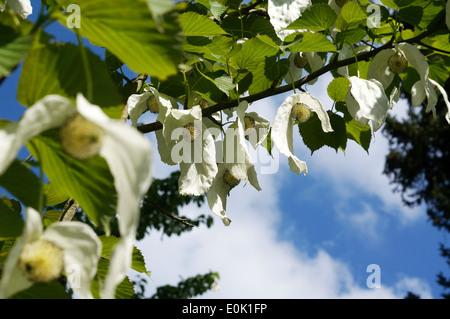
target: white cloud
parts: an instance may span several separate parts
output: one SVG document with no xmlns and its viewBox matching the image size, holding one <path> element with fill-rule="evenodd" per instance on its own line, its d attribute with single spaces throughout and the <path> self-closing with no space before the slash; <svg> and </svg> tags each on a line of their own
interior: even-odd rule
<svg viewBox="0 0 450 319">
<path fill-rule="evenodd" d="M 351 229 L 354 235 L 361 236 L 364 238 L 366 242 L 371 243 L 377 242 L 382 238 L 388 222 L 385 220 L 385 216 L 375 211 L 367 202 L 363 203 L 361 208 L 349 206 L 348 203 L 341 202 L 336 205 L 335 210 L 337 213 L 337 217 L 343 224 Z"/>
<path fill-rule="evenodd" d="M 220 273 L 219 290 L 206 293 L 200 298 L 224 298 L 228 299 L 265 298 L 403 298 L 404 294 L 400 293 L 395 287 L 384 287 L 375 289 L 359 286 L 353 278 L 369 274 L 352 274 L 349 262 L 336 259 L 323 249 L 319 249 L 312 255 L 298 248 L 291 242 L 280 239 L 277 232 L 282 214 L 278 208 L 279 195 L 277 191 L 283 181 L 278 175 L 260 175 L 260 183 L 263 189 L 260 193 L 250 187 L 233 189 L 229 198 L 227 215 L 233 220 L 230 227 L 224 227 L 217 217 L 216 222 L 212 228 L 201 227 L 178 237 L 165 237 L 161 241 L 161 232 L 152 232 L 150 236 L 138 243 L 138 247 L 142 250 L 153 275 L 147 293 L 151 296 L 155 291 L 156 287 L 168 284 L 175 285 L 181 279 L 215 270 Z M 209 209 L 204 206 L 200 210 L 195 206 L 189 206 L 182 209 L 182 215 L 192 216 L 202 213 L 209 213 Z M 411 282 L 421 283 L 419 279 L 412 278 Z M 429 294 L 429 290 L 423 290 Z"/>
</svg>

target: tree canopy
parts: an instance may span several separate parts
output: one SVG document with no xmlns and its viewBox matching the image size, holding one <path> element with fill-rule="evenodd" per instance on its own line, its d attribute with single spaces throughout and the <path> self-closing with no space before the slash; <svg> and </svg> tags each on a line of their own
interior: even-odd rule
<svg viewBox="0 0 450 319">
<path fill-rule="evenodd" d="M 355 143 L 368 152 L 374 134 L 386 123 L 398 151 L 390 154 L 386 168 L 404 193 L 414 188 L 412 200 L 405 198 L 406 203 L 427 202 L 433 223 L 448 230 L 448 182 L 445 163 L 447 152 L 445 140 L 450 119 L 450 103 L 444 86 L 450 75 L 450 0 L 383 0 L 378 4 L 365 0 L 216 0 L 181 1 L 163 0 L 42 0 L 38 6 L 28 0 L 0 0 L 0 86 L 13 72 L 20 72 L 16 100 L 25 108 L 19 120 L 0 119 L 0 186 L 5 194 L 0 200 L 0 298 L 27 298 L 47 296 L 57 298 L 139 298 L 139 282 L 132 282 L 127 275 L 130 268 L 147 279 L 152 273 L 135 243 L 151 229 L 160 229 L 168 236 L 192 230 L 200 224 L 211 225 L 215 219 L 230 227 L 234 216 L 227 213 L 226 203 L 234 188 L 245 184 L 262 192 L 251 151 L 279 152 L 288 159 L 291 173 L 302 175 L 308 172 L 307 164 L 293 153 L 293 134 L 300 134 L 304 144 L 312 153 L 326 146 L 344 152 L 349 143 Z M 162 286 L 153 298 L 190 298 L 212 288 L 220 274 L 211 272 L 184 280 L 176 287 Z M 251 103 L 287 92 L 293 93 L 277 108 L 275 119 L 267 119 L 247 109 Z M 398 123 L 388 118 L 401 96 L 402 91 L 415 107 L 410 123 Z M 326 90 L 334 104 L 328 106 L 307 91 L 325 73 L 333 77 Z M 179 208 L 190 203 L 207 204 L 212 213 L 191 220 L 179 215 Z M 56 23 L 74 32 L 79 42 L 70 43 L 49 33 L 48 26 Z M 155 179 L 152 169 L 156 160 L 178 168 L 177 172 L 165 179 Z M 418 153 L 422 154 L 421 161 L 407 161 Z M 92 47 L 101 48 L 103 55 L 99 56 L 93 52 Z M 152 115 L 153 121 L 145 122 L 143 113 Z M 147 138 L 151 133 L 156 139 L 155 146 Z M 20 150 L 25 150 L 29 156 L 20 159 Z"/>
</svg>

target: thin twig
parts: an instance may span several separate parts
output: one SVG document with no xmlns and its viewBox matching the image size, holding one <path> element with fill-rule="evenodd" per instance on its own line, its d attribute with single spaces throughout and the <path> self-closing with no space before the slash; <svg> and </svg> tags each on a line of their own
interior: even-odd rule
<svg viewBox="0 0 450 319">
<path fill-rule="evenodd" d="M 144 200 L 149 203 L 153 206 L 160 212 L 169 217 L 186 225 L 190 227 L 194 227 L 195 226 L 189 223 L 188 224 L 188 219 L 178 217 L 171 214 L 167 212 L 163 209 L 154 201 L 147 198 Z"/>
</svg>

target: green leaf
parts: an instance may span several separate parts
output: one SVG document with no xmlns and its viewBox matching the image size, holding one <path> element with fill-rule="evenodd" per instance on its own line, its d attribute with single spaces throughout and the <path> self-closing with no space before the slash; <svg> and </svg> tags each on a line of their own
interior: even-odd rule
<svg viewBox="0 0 450 319">
<path fill-rule="evenodd" d="M 289 47 L 290 52 L 332 52 L 336 51 L 336 49 L 332 42 L 324 35 L 319 33 L 313 33 L 306 32 L 302 33 L 303 37 L 300 43 L 295 44 Z"/>
<path fill-rule="evenodd" d="M 247 70 L 251 72 L 253 76 L 253 80 L 249 88 L 249 93 L 254 94 L 269 88 L 275 80 L 278 80 L 277 75 L 278 73 L 272 69 L 276 63 L 276 56 L 279 51 L 279 47 L 272 41 L 270 37 L 263 35 L 250 39 L 243 43 L 242 49 L 230 58 L 231 66 L 243 70 Z"/>
<path fill-rule="evenodd" d="M 1 197 L 0 200 L 0 239 L 10 238 L 19 236 L 22 232 L 23 226 L 23 221 L 20 215 L 21 211 L 21 205 L 18 201 L 4 197 Z"/>
<path fill-rule="evenodd" d="M 370 146 L 372 136 L 371 129 L 369 125 L 362 125 L 355 121 L 349 113 L 346 104 L 339 101 L 336 105 L 336 109 L 344 114 L 345 126 L 348 138 L 354 141 L 362 147 L 367 153 Z"/>
<path fill-rule="evenodd" d="M 355 44 L 359 43 L 367 34 L 366 30 L 360 27 L 360 28 L 353 29 L 344 31 L 337 33 L 336 38 L 337 43 Z"/>
<path fill-rule="evenodd" d="M 32 139 L 27 145 L 28 148 L 35 158 L 39 160 L 46 175 L 50 181 L 58 191 L 71 197 L 78 202 L 85 213 L 95 224 L 109 231 L 109 223 L 111 218 L 115 216 L 116 212 L 117 195 L 115 190 L 113 177 L 106 162 L 103 158 L 98 156 L 93 158 L 81 161 L 75 159 L 64 152 L 61 148 L 58 138 L 58 130 L 50 130 Z"/>
<path fill-rule="evenodd" d="M 422 7 L 418 6 L 411 6 L 399 10 L 397 16 L 399 20 L 406 22 L 414 26 L 419 26 L 420 23 L 422 19 L 424 11 Z"/>
<path fill-rule="evenodd" d="M 120 238 L 113 236 L 98 236 L 102 243 L 102 250 L 101 257 L 109 261 L 114 247 L 120 240 Z M 140 250 L 135 247 L 134 246 L 132 256 L 132 263 L 131 268 L 136 271 L 148 275 L 150 278 L 150 271 L 147 270 L 144 258 Z"/>
<path fill-rule="evenodd" d="M 91 291 L 95 299 L 100 299 L 100 288 L 106 277 L 109 265 L 109 260 L 107 260 L 100 258 L 97 269 L 97 273 L 91 285 Z M 116 287 L 115 295 L 115 299 L 132 299 L 134 293 L 134 289 L 133 285 L 128 277 L 125 277 L 123 281 Z"/>
<path fill-rule="evenodd" d="M 332 127 L 334 131 L 326 133 L 323 130 L 321 126 L 321 122 L 317 115 L 313 112 L 309 120 L 305 123 L 300 123 L 298 127 L 304 143 L 311 151 L 311 154 L 326 145 L 336 150 L 340 149 L 345 150 L 347 141 L 345 122 L 342 117 L 329 111 L 327 111 Z"/>
<path fill-rule="evenodd" d="M 354 120 L 353 119 L 351 120 L 346 122 L 347 137 L 353 140 L 358 144 L 363 147 L 364 150 L 368 151 L 370 144 L 372 136 L 370 126 L 368 125 L 363 126 L 365 125 L 360 124 Z"/>
<path fill-rule="evenodd" d="M 0 26 L 0 78 L 4 77 L 9 75 L 14 68 L 18 65 L 25 56 L 28 51 L 32 45 L 33 41 L 33 35 L 26 35 L 24 36 L 19 33 L 17 33 L 11 28 L 1 25 Z"/>
<path fill-rule="evenodd" d="M 350 82 L 347 78 L 341 77 L 337 77 L 328 85 L 327 90 L 328 94 L 330 98 L 337 102 L 345 102 L 345 98 L 348 92 L 348 88 L 350 84 Z"/>
<path fill-rule="evenodd" d="M 366 13 L 363 11 L 358 3 L 350 1 L 343 6 L 340 14 L 336 20 L 336 24 L 335 25 L 337 29 L 342 31 L 357 28 L 362 22 L 366 21 L 367 17 Z"/>
<path fill-rule="evenodd" d="M 59 219 L 61 216 L 61 211 L 55 210 L 47 210 L 43 215 L 42 221 L 45 228 L 46 227 L 47 227 L 54 223 L 59 221 Z"/>
<path fill-rule="evenodd" d="M 304 29 L 310 31 L 324 31 L 333 26 L 337 18 L 336 14 L 331 7 L 326 4 L 317 4 L 310 7 L 302 13 L 301 17 L 286 27 L 286 29 L 296 30 L 300 29 Z"/>
<path fill-rule="evenodd" d="M 223 13 L 225 13 L 228 8 L 223 4 L 217 1 L 210 1 L 210 10 L 214 17 L 219 21 L 221 21 L 221 17 Z"/>
<path fill-rule="evenodd" d="M 67 292 L 64 285 L 59 282 L 55 280 L 47 284 L 35 283 L 29 288 L 18 293 L 11 297 L 13 299 L 46 299 L 50 300 L 61 299 L 70 299 L 71 297 Z"/>
<path fill-rule="evenodd" d="M 161 22 L 161 18 L 166 14 L 175 9 L 176 6 L 174 1 L 170 0 L 146 0 L 151 13 L 152 13 L 153 18 L 159 23 Z"/>
<path fill-rule="evenodd" d="M 50 43 L 42 45 L 38 45 L 30 51 L 24 63 L 18 87 L 17 97 L 20 103 L 26 106 L 30 106 L 47 95 L 52 94 L 58 94 L 66 97 L 75 99 L 77 94 L 80 92 L 86 96 L 87 92 L 86 75 L 83 67 L 83 61 L 80 49 L 79 47 L 68 43 Z M 87 54 L 89 66 L 93 79 L 93 97 L 91 103 L 101 106 L 110 117 L 119 118 L 123 107 L 120 96 L 107 70 L 104 62 L 96 55 L 88 50 Z"/>
<path fill-rule="evenodd" d="M 161 16 L 162 24 L 154 21 L 146 0 L 136 0 L 132 1 L 126 0 L 56 0 L 60 6 L 66 6 L 70 4 L 76 4 L 80 6 L 81 22 L 81 28 L 75 30 L 98 46 L 105 47 L 126 64 L 132 70 L 137 73 L 147 74 L 163 79 L 177 72 L 177 65 L 181 60 L 182 38 L 181 29 L 174 11 Z M 54 13 L 61 24 L 66 25 L 67 16 L 61 13 Z M 167 9 L 162 7 L 160 2 L 151 2 L 152 9 L 157 8 L 163 12 Z"/>
<path fill-rule="evenodd" d="M 250 39 L 262 35 L 266 35 L 270 37 L 272 41 L 278 44 L 281 44 L 281 41 L 278 37 L 270 21 L 267 17 L 251 14 L 241 18 L 237 16 L 233 16 L 231 15 L 227 16 L 223 19 L 222 26 L 224 30 L 238 39 L 242 38 L 246 38 Z"/>
<path fill-rule="evenodd" d="M 4 188 L 27 207 L 31 207 L 38 210 L 40 209 L 39 205 L 41 188 L 39 180 L 35 174 L 18 160 L 15 160 L 0 178 L 0 186 Z"/>
<path fill-rule="evenodd" d="M 45 197 L 45 206 L 54 206 L 62 203 L 68 200 L 70 196 L 61 193 L 56 189 L 52 183 L 45 183 L 47 184 L 43 184 L 43 189 Z"/>
<path fill-rule="evenodd" d="M 187 12 L 180 15 L 179 19 L 183 32 L 187 36 L 211 36 L 227 34 L 223 29 L 212 20 L 206 16 L 193 12 Z"/>
</svg>

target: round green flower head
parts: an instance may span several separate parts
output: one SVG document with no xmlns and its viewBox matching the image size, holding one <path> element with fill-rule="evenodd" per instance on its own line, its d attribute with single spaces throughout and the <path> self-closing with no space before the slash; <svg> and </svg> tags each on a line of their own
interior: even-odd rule
<svg viewBox="0 0 450 319">
<path fill-rule="evenodd" d="M 292 114 L 291 112 L 293 118 L 301 123 L 304 123 L 309 120 L 309 119 L 311 115 L 311 111 L 309 107 L 306 104 L 302 103 L 297 103 L 293 106 L 292 110 Z"/>
<path fill-rule="evenodd" d="M 245 129 L 245 130 L 252 129 L 250 128 L 255 128 L 256 124 L 256 122 L 254 118 L 250 116 L 245 115 L 247 116 L 244 117 Z"/>
<path fill-rule="evenodd" d="M 157 100 L 157 98 L 153 95 L 147 99 L 146 104 L 148 108 L 150 111 L 151 112 L 155 114 L 159 113 L 159 106 Z"/>
<path fill-rule="evenodd" d="M 102 144 L 103 130 L 97 125 L 78 114 L 66 121 L 59 131 L 61 145 L 63 149 L 68 155 L 81 160 L 88 159 L 98 155 Z"/>
<path fill-rule="evenodd" d="M 394 73 L 399 74 L 405 71 L 408 65 L 408 62 L 406 58 L 401 54 L 393 54 L 388 60 L 388 65 L 390 70 Z"/>
<path fill-rule="evenodd" d="M 45 240 L 38 240 L 28 243 L 24 246 L 19 258 L 19 264 L 21 269 L 29 280 L 39 283 L 47 283 L 60 277 L 63 269 L 64 263 L 63 253 L 62 249 L 52 242 Z"/>
<path fill-rule="evenodd" d="M 198 129 L 194 124 L 195 123 L 190 122 L 184 126 L 184 130 L 185 129 L 183 133 L 184 138 L 186 141 L 193 142 L 200 134 L 200 133 Z"/>
<path fill-rule="evenodd" d="M 223 178 L 225 183 L 232 188 L 236 187 L 240 182 L 240 180 L 234 177 L 229 171 L 230 170 L 226 170 L 224 173 Z"/>
<path fill-rule="evenodd" d="M 296 54 L 295 58 L 294 59 L 294 65 L 298 68 L 304 68 L 308 63 L 308 62 L 307 58 L 300 54 Z"/>
</svg>

